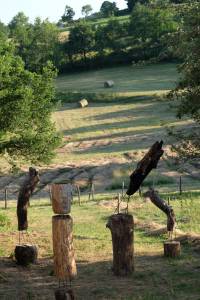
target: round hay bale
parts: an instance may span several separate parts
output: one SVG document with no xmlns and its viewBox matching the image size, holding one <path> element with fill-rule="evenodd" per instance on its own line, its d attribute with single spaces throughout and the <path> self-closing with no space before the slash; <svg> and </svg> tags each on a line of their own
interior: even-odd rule
<svg viewBox="0 0 200 300">
<path fill-rule="evenodd" d="M 15 258 L 18 264 L 21 265 L 26 266 L 32 263 L 36 263 L 38 254 L 37 247 L 33 245 L 25 244 L 23 245 L 17 245 L 15 249 Z"/>
<path fill-rule="evenodd" d="M 87 99 L 83 99 L 78 102 L 79 106 L 79 107 L 83 108 L 88 106 L 88 102 Z"/>
<path fill-rule="evenodd" d="M 114 81 L 110 80 L 104 82 L 104 87 L 107 88 L 112 88 L 114 85 Z"/>
</svg>

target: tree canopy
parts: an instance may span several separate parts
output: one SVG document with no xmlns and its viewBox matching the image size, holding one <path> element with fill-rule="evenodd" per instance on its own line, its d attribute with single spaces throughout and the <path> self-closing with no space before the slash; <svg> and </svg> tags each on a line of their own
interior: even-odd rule
<svg viewBox="0 0 200 300">
<path fill-rule="evenodd" d="M 116 14 L 118 10 L 116 3 L 117 2 L 114 2 L 104 1 L 101 6 L 100 10 L 100 14 L 101 13 L 103 17 L 108 17 L 116 15 Z"/>
<path fill-rule="evenodd" d="M 51 114 L 54 104 L 54 90 L 53 83 L 56 73 L 51 64 L 44 67 L 42 73 L 39 74 L 25 70 L 25 65 L 21 58 L 14 54 L 14 46 L 7 43 L 1 43 L 0 50 L 0 131 L 0 154 L 8 153 L 11 156 L 13 156 L 33 162 L 48 162 L 53 155 L 53 151 L 58 144 L 60 139 L 51 121 Z"/>
</svg>

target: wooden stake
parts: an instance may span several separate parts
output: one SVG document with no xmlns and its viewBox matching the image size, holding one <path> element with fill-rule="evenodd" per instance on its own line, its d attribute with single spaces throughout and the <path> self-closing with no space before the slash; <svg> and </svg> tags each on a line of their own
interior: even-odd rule
<svg viewBox="0 0 200 300">
<path fill-rule="evenodd" d="M 179 182 L 179 193 L 181 196 L 182 192 L 182 177 L 180 175 Z"/>
<path fill-rule="evenodd" d="M 72 218 L 68 215 L 58 215 L 52 217 L 52 224 L 53 242 L 54 264 L 54 268 L 56 277 L 60 280 L 66 281 L 70 281 L 76 276 L 77 272 L 75 260 L 74 256 L 73 239 L 73 222 Z"/>
<path fill-rule="evenodd" d="M 5 189 L 5 209 L 7 209 L 7 189 Z"/>
<path fill-rule="evenodd" d="M 113 271 L 115 275 L 119 276 L 126 276 L 130 274 L 134 271 L 134 249 L 133 245 L 134 233 L 134 224 L 132 215 L 124 214 L 111 215 L 106 226 L 108 228 L 111 230 L 112 237 L 113 251 Z"/>
<path fill-rule="evenodd" d="M 123 180 L 122 185 L 122 198 L 124 196 L 124 192 L 125 184 Z"/>
<path fill-rule="evenodd" d="M 78 197 L 79 207 L 81 204 L 80 191 L 79 185 L 76 185 L 77 189 Z"/>
</svg>

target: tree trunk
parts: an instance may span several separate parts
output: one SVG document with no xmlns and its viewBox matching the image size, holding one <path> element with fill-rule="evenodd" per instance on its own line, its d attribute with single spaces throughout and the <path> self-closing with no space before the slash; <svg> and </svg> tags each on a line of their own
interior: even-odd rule
<svg viewBox="0 0 200 300">
<path fill-rule="evenodd" d="M 29 173 L 25 179 L 20 189 L 18 197 L 17 208 L 18 226 L 18 230 L 20 231 L 29 229 L 28 228 L 27 211 L 29 200 L 36 186 L 39 181 L 39 176 L 37 171 L 33 168 L 29 168 Z"/>
<path fill-rule="evenodd" d="M 15 249 L 15 258 L 18 264 L 21 265 L 26 266 L 37 261 L 38 252 L 36 246 L 28 245 L 17 245 Z"/>
<path fill-rule="evenodd" d="M 65 214 L 70 213 L 71 209 L 71 204 L 73 196 L 73 192 L 72 185 L 70 184 L 52 184 L 51 188 L 52 198 L 52 206 L 54 213 L 59 214 Z"/>
<path fill-rule="evenodd" d="M 167 230 L 168 232 L 172 232 L 174 231 L 175 223 L 175 215 L 172 207 L 167 204 L 164 200 L 160 198 L 157 192 L 152 189 L 148 189 L 150 190 L 145 193 L 144 194 L 145 197 L 149 197 L 153 204 L 159 208 L 161 210 L 167 215 Z"/>
<path fill-rule="evenodd" d="M 109 217 L 107 225 L 105 226 L 111 230 L 113 249 L 113 271 L 115 275 L 120 276 L 125 276 L 131 274 L 134 270 L 134 249 L 133 245 L 134 235 L 134 223 L 132 215 L 124 214 L 117 214 Z"/>
<path fill-rule="evenodd" d="M 149 173 L 150 173 L 153 168 L 157 168 L 158 161 L 159 161 L 164 152 L 163 148 L 162 150 L 163 141 L 158 142 L 157 140 L 156 144 L 155 142 L 150 149 L 145 155 L 142 160 L 138 163 L 136 168 L 132 174 L 130 176 L 130 183 L 127 191 L 126 194 L 130 196 L 134 194 L 140 187 L 142 183 Z"/>
<path fill-rule="evenodd" d="M 180 243 L 179 241 L 166 241 L 168 242 L 164 242 L 164 255 L 165 257 L 169 257 L 174 258 L 180 256 L 180 250 L 181 252 Z"/>
<path fill-rule="evenodd" d="M 56 277 L 60 280 L 67 281 L 72 280 L 76 276 L 77 272 L 75 260 L 74 256 L 73 239 L 73 222 L 72 218 L 68 215 L 58 215 L 52 217 L 52 222 L 53 242 L 54 264 L 54 268 Z"/>
</svg>

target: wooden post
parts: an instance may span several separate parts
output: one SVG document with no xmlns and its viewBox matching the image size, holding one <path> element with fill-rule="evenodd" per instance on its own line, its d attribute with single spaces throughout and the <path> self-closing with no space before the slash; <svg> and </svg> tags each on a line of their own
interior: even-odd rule
<svg viewBox="0 0 200 300">
<path fill-rule="evenodd" d="M 167 241 L 165 242 L 164 243 L 164 256 L 167 257 L 175 258 L 179 256 L 180 256 L 181 249 L 180 244 L 180 242 L 178 241 Z"/>
<path fill-rule="evenodd" d="M 52 217 L 52 224 L 53 242 L 54 264 L 54 268 L 56 277 L 60 280 L 65 281 L 70 281 L 76 276 L 77 272 L 75 260 L 74 256 L 73 239 L 73 222 L 72 218 L 68 215 L 57 215 Z"/>
<path fill-rule="evenodd" d="M 77 189 L 78 197 L 79 207 L 81 204 L 80 191 L 79 185 L 76 185 Z"/>
<path fill-rule="evenodd" d="M 52 184 L 51 188 L 52 194 L 52 206 L 54 213 L 59 214 L 66 214 L 70 213 L 71 208 L 72 194 L 72 185 L 70 184 Z"/>
<path fill-rule="evenodd" d="M 89 199 L 88 200 L 90 201 L 92 195 L 92 199 L 94 202 L 94 184 L 95 183 L 91 182 L 89 194 Z"/>
<path fill-rule="evenodd" d="M 5 209 L 7 209 L 7 188 L 5 188 Z"/>
<path fill-rule="evenodd" d="M 134 235 L 134 225 L 133 216 L 128 214 L 117 214 L 109 217 L 107 225 L 105 226 L 111 230 L 113 249 L 113 271 L 115 275 L 120 276 L 126 276 L 130 274 L 134 271 L 134 249 L 133 245 Z"/>
<path fill-rule="evenodd" d="M 182 192 L 182 177 L 180 175 L 179 182 L 179 193 L 181 196 Z"/>
<path fill-rule="evenodd" d="M 122 185 L 122 198 L 124 196 L 124 192 L 125 184 L 123 180 Z"/>
</svg>

